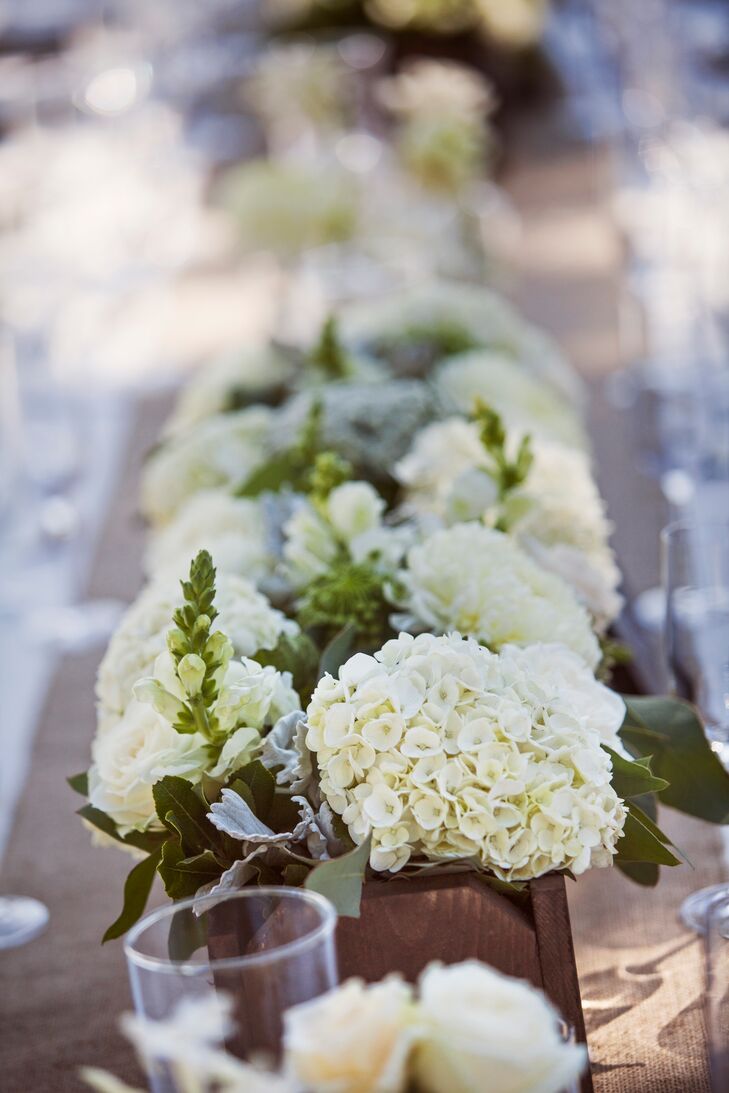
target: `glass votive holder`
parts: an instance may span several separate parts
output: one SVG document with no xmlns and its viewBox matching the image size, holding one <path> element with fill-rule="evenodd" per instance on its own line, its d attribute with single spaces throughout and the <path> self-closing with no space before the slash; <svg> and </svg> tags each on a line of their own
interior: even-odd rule
<svg viewBox="0 0 729 1093">
<path fill-rule="evenodd" d="M 219 994 L 230 1001 L 233 1032 L 225 1039 L 224 1049 L 240 1058 L 273 1065 L 280 1057 L 283 1015 L 288 1008 L 319 996 L 338 984 L 335 942 L 336 913 L 331 903 L 316 893 L 288 887 L 253 887 L 234 892 L 177 902 L 149 913 L 128 932 L 124 945 L 135 1009 L 140 1017 L 155 1022 L 173 1018 L 186 1003 L 201 1002 Z M 176 1086 L 171 1060 L 146 1058 L 153 1093 L 174 1093 Z"/>
</svg>

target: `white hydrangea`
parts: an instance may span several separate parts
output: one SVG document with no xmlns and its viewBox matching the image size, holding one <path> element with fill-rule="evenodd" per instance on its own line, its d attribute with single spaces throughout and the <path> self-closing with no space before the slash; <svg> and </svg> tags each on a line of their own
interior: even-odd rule
<svg viewBox="0 0 729 1093">
<path fill-rule="evenodd" d="M 617 590 L 621 577 L 608 541 L 612 529 L 585 453 L 560 444 L 538 440 L 532 443 L 534 461 L 525 484 L 513 493 L 498 514 L 504 518 L 509 532 L 542 567 L 555 573 L 572 587 L 580 601 L 587 607 L 601 631 L 617 616 L 622 602 Z M 495 483 L 483 468 L 486 460 L 477 425 L 460 417 L 430 424 L 416 436 L 410 451 L 395 467 L 395 475 L 404 487 L 404 509 L 410 513 L 434 515 L 448 523 L 481 518 L 490 523 L 498 501 Z"/>
<path fill-rule="evenodd" d="M 237 399 L 244 394 L 252 399 L 261 392 L 291 379 L 292 367 L 289 359 L 270 344 L 260 346 L 249 346 L 229 352 L 200 366 L 183 387 L 170 417 L 165 426 L 165 435 L 171 436 L 180 434 L 210 417 L 235 409 Z"/>
<path fill-rule="evenodd" d="M 150 455 L 144 467 L 141 482 L 141 510 L 152 525 L 164 524 L 170 520 L 190 496 L 202 490 L 221 488 L 236 489 L 265 459 L 265 441 L 271 418 L 272 411 L 261 405 L 236 412 L 221 414 L 205 419 L 192 428 L 169 439 Z"/>
<path fill-rule="evenodd" d="M 514 371 L 524 371 L 561 394 L 573 405 L 579 405 L 582 400 L 581 382 L 553 341 L 541 330 L 527 322 L 504 298 L 483 288 L 455 281 L 435 280 L 410 286 L 373 301 L 352 303 L 339 309 L 340 335 L 347 344 L 364 347 L 391 339 L 399 339 L 413 329 L 424 330 L 442 327 L 460 330 L 476 345 L 504 356 Z"/>
<path fill-rule="evenodd" d="M 437 368 L 434 380 L 436 388 L 446 410 L 470 415 L 478 398 L 499 413 L 507 429 L 530 433 L 535 437 L 556 441 L 578 448 L 587 448 L 587 442 L 579 416 L 571 404 L 540 378 L 518 368 L 508 356 L 500 351 L 490 349 L 465 352 L 449 358 Z"/>
<path fill-rule="evenodd" d="M 404 568 L 396 574 L 403 593 L 401 603 L 407 613 L 395 617 L 396 624 L 406 630 L 428 630 L 439 634 L 456 629 L 495 649 L 510 642 L 525 645 L 542 641 L 557 641 L 574 650 L 593 668 L 600 659 L 599 645 L 591 626 L 589 615 L 566 583 L 537 564 L 506 534 L 475 523 L 465 523 L 437 531 L 409 550 Z"/>
<path fill-rule="evenodd" d="M 134 684 L 142 678 L 152 674 L 157 657 L 166 649 L 167 632 L 171 629 L 173 612 L 184 602 L 179 580 L 161 579 L 147 586 L 125 614 L 112 637 L 97 674 L 96 688 L 98 723 L 101 732 L 115 723 L 123 716 L 132 696 Z M 272 607 L 266 598 L 248 581 L 235 575 L 219 574 L 216 584 L 216 606 L 219 614 L 212 627 L 221 630 L 229 637 L 236 655 L 250 657 L 260 650 L 274 648 L 282 635 L 295 636 L 299 631 L 297 624 Z"/>
<path fill-rule="evenodd" d="M 337 680 L 327 675 L 319 682 L 307 711 L 307 746 L 316 754 L 322 795 L 343 819 L 357 844 L 372 836 L 370 863 L 376 871 L 398 871 L 410 860 L 471 858 L 503 880 L 526 880 L 555 869 L 570 868 L 576 875 L 591 867 L 611 864 L 627 813 L 611 784 L 612 765 L 603 741 L 620 751 L 618 732 L 624 714 L 623 702 L 607 693 L 575 655 L 557 645 L 506 648 L 496 654 L 459 635 L 401 634 L 372 657 L 358 653 L 341 667 Z"/>
<path fill-rule="evenodd" d="M 326 500 L 317 504 L 305 500 L 300 503 L 284 526 L 284 543 L 283 552 L 286 576 L 294 588 L 301 589 L 328 570 L 336 558 L 344 551 L 355 563 L 376 557 L 380 565 L 389 570 L 397 567 L 412 539 L 412 529 L 406 526 L 395 528 L 387 527 L 382 520 L 386 504 L 371 484 L 364 482 L 347 482 L 332 490 Z"/>
<path fill-rule="evenodd" d="M 145 554 L 145 571 L 151 579 L 165 574 L 178 579 L 187 573 L 191 559 L 203 548 L 213 556 L 219 574 L 230 573 L 246 577 L 256 585 L 271 574 L 275 560 L 271 555 L 265 511 L 259 500 L 236 497 L 224 490 L 204 490 L 190 497 L 164 526 L 151 530 Z"/>
</svg>

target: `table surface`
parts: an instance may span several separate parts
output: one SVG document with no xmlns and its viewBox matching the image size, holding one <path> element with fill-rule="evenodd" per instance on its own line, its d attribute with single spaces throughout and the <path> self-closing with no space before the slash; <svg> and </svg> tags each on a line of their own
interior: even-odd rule
<svg viewBox="0 0 729 1093">
<path fill-rule="evenodd" d="M 94 682 L 98 654 L 63 660 L 49 691 L 33 754 L 30 776 L 22 792 L 2 880 L 3 891 L 32 894 L 49 904 L 51 924 L 43 938 L 0 957 L 0 1024 L 3 1047 L 3 1090 L 83 1090 L 77 1067 L 98 1064 L 129 1080 L 140 1079 L 130 1052 L 117 1030 L 117 1016 L 131 1005 L 121 944 L 98 945 L 103 931 L 116 914 L 129 861 L 122 853 L 94 848 L 73 811 L 78 801 L 63 779 L 87 766 L 94 725 Z M 700 944 L 677 923 L 676 906 L 693 888 L 724 879 L 722 843 L 716 828 L 664 812 L 662 822 L 697 867 L 665 870 L 658 890 L 639 890 L 614 870 L 593 871 L 568 888 L 596 1093 L 700 1093 L 708 1088 L 701 1004 L 703 979 Z M 656 578 L 656 532 L 664 517 L 655 485 L 637 473 L 630 425 L 604 396 L 601 378 L 617 367 L 615 272 L 619 250 L 605 213 L 605 162 L 598 150 L 574 147 L 552 140 L 536 119 L 514 141 L 504 180 L 525 220 L 519 259 L 517 299 L 531 317 L 553 331 L 592 385 L 591 426 L 601 484 L 617 527 L 616 540 L 630 590 L 649 588 Z M 165 407 L 156 401 L 140 406 L 126 470 L 103 534 L 88 593 L 132 600 L 141 585 L 140 558 L 144 530 L 135 509 L 140 463 L 157 436 Z"/>
</svg>

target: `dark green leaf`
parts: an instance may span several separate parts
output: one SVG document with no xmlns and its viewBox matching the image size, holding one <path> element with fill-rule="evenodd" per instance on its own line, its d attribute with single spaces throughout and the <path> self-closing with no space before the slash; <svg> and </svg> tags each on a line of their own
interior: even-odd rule
<svg viewBox="0 0 729 1093">
<path fill-rule="evenodd" d="M 281 635 L 275 648 L 271 650 L 259 650 L 255 655 L 254 659 L 264 666 L 271 665 L 281 672 L 288 671 L 292 674 L 294 687 L 304 700 L 310 696 L 318 679 L 318 669 L 319 657 L 316 645 L 307 634 L 302 632 L 294 637 Z"/>
<path fill-rule="evenodd" d="M 708 743 L 700 720 L 693 706 L 680 700 L 667 697 L 641 697 L 627 696 L 626 700 L 627 712 L 621 731 L 622 739 L 641 755 L 651 754 L 651 766 L 654 774 L 670 783 L 660 794 L 661 802 L 693 816 L 715 823 L 729 823 L 729 776 Z"/>
<path fill-rule="evenodd" d="M 623 835 L 617 845 L 617 853 L 614 862 L 650 863 L 673 866 L 680 864 L 680 860 L 665 846 L 669 840 L 661 833 L 660 838 L 655 832 L 655 827 L 640 809 L 631 807 L 626 818 Z"/>
<path fill-rule="evenodd" d="M 207 850 L 200 854 L 189 857 L 185 857 L 177 839 L 169 839 L 164 845 L 159 866 L 159 874 L 163 881 L 166 893 L 174 900 L 184 899 L 194 895 L 200 887 L 218 879 L 223 870 L 211 851 Z"/>
<path fill-rule="evenodd" d="M 166 776 L 153 786 L 153 794 L 157 815 L 167 828 L 179 834 L 185 855 L 203 851 L 216 841 L 216 831 L 206 818 L 207 808 L 188 781 L 176 776 Z"/>
<path fill-rule="evenodd" d="M 67 778 L 67 782 L 72 789 L 83 797 L 88 797 L 88 773 L 85 771 Z"/>
<path fill-rule="evenodd" d="M 287 865 L 284 869 L 283 874 L 284 882 L 287 886 L 302 887 L 310 871 L 305 865 L 293 862 Z"/>
<path fill-rule="evenodd" d="M 303 481 L 307 468 L 303 466 L 296 452 L 290 450 L 269 458 L 265 463 L 251 474 L 236 492 L 238 496 L 254 498 L 266 492 L 279 492 L 283 487 L 288 486 L 295 488 Z"/>
<path fill-rule="evenodd" d="M 270 810 L 275 792 L 275 780 L 273 774 L 258 760 L 254 760 L 236 772 L 236 779 L 245 783 L 250 789 L 254 801 L 253 809 L 257 817 L 264 822 L 267 822 L 267 817 Z"/>
<path fill-rule="evenodd" d="M 359 918 L 361 893 L 369 857 L 371 839 L 367 838 L 360 846 L 342 856 L 320 863 L 309 873 L 304 885 L 307 889 L 318 892 L 329 899 L 341 916 Z"/>
<path fill-rule="evenodd" d="M 293 831 L 301 818 L 298 806 L 287 793 L 277 792 L 274 796 L 265 821 L 272 830 L 278 833 Z"/>
<path fill-rule="evenodd" d="M 148 853 L 160 847 L 165 837 L 164 833 L 157 831 L 131 832 L 124 836 L 120 834 L 115 823 L 109 816 L 90 805 L 85 805 L 76 813 L 99 830 L 124 845 L 133 847 Z"/>
<path fill-rule="evenodd" d="M 161 857 L 162 849 L 158 848 L 131 870 L 125 883 L 123 906 L 121 913 L 115 921 L 107 930 L 102 940 L 102 944 L 125 934 L 138 920 L 144 911 L 152 885 L 157 867 Z"/>
<path fill-rule="evenodd" d="M 195 915 L 192 909 L 188 908 L 179 910 L 172 916 L 168 938 L 168 954 L 171 961 L 187 961 L 197 950 L 207 946 L 207 939 L 206 916 Z"/>
<path fill-rule="evenodd" d="M 358 630 L 351 622 L 345 626 L 332 638 L 323 651 L 319 666 L 319 677 L 329 674 L 336 677 L 340 667 L 349 657 L 353 649 Z"/>
<path fill-rule="evenodd" d="M 624 799 L 629 799 L 647 793 L 657 792 L 667 788 L 668 784 L 664 779 L 658 778 L 653 775 L 647 758 L 633 761 L 628 760 L 604 744 L 603 749 L 608 752 L 611 758 L 613 771 L 611 782 L 617 794 Z"/>
<path fill-rule="evenodd" d="M 634 882 L 647 887 L 654 887 L 658 884 L 660 873 L 660 869 L 657 864 L 646 862 L 640 863 L 616 860 L 616 867 L 627 877 Z"/>
</svg>

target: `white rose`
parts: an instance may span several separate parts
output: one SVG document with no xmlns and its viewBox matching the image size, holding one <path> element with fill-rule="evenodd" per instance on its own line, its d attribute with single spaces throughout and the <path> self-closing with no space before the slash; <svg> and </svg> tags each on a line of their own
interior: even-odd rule
<svg viewBox="0 0 729 1093">
<path fill-rule="evenodd" d="M 179 579 L 187 574 L 191 560 L 202 549 L 207 549 L 213 558 L 218 574 L 229 573 L 244 577 L 257 584 L 270 573 L 272 562 L 263 510 L 258 501 L 235 497 L 223 490 L 204 490 L 190 497 L 167 524 L 151 532 L 145 556 L 145 572 L 154 579 L 161 575 Z"/>
<path fill-rule="evenodd" d="M 412 1011 L 412 989 L 397 976 L 390 976 L 380 983 L 368 986 L 359 980 L 352 980 L 318 998 L 288 1010 L 284 1018 L 284 1047 L 285 1071 L 307 1088 L 322 1093 L 398 1093 L 405 1088 L 407 1062 L 413 1040 Z"/>
<path fill-rule="evenodd" d="M 420 1015 L 423 1027 L 422 1038 L 415 1059 L 415 1072 L 419 1087 L 426 1093 L 540 1093 L 558 1093 L 579 1076 L 586 1061 L 585 1047 L 566 1043 L 560 1033 L 558 1015 L 542 994 L 527 983 L 507 977 L 476 961 L 467 961 L 456 966 L 429 965 L 420 978 Z"/>
<path fill-rule="evenodd" d="M 180 734 L 148 704 L 131 700 L 123 718 L 95 739 L 92 749 L 92 765 L 89 771 L 89 800 L 91 804 L 112 818 L 122 834 L 135 830 L 145 830 L 156 819 L 152 790 L 153 785 L 166 775 L 178 775 L 194 782 L 198 780 L 208 761 L 205 739 L 199 734 Z"/>
<path fill-rule="evenodd" d="M 267 407 L 257 406 L 245 410 L 211 417 L 165 442 L 150 455 L 144 467 L 141 482 L 141 510 L 153 526 L 169 522 L 189 497 L 202 490 L 225 488 L 232 490 L 241 485 L 265 457 L 265 444 L 272 413 Z"/>
</svg>

